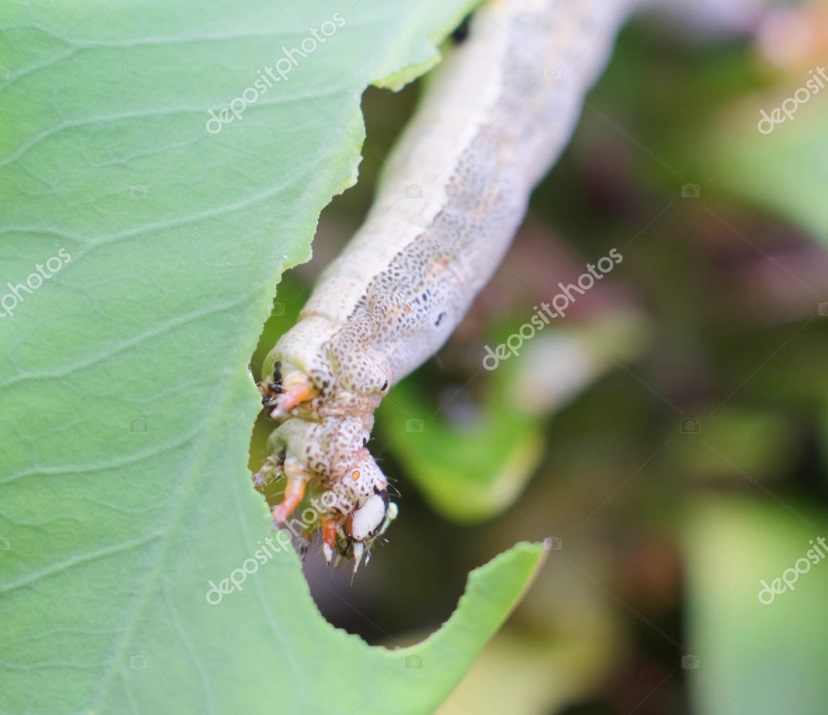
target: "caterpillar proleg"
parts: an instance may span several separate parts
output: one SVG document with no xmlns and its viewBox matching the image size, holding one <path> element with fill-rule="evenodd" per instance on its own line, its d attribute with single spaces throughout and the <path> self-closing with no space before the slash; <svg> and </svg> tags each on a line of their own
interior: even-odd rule
<svg viewBox="0 0 828 715">
<path fill-rule="evenodd" d="M 259 482 L 281 476 L 288 480 L 284 500 L 272 509 L 276 526 L 287 518 L 310 489 L 321 505 L 318 519 L 310 529 L 321 528 L 325 558 L 353 558 L 356 568 L 398 511 L 388 498 L 387 480 L 366 447 L 374 422 L 373 413 L 389 389 L 443 346 L 501 260 L 524 215 L 531 191 L 552 165 L 571 135 L 586 92 L 607 59 L 616 31 L 630 3 L 624 0 L 492 0 L 473 16 L 468 38 L 447 57 L 386 165 L 370 215 L 340 256 L 325 269 L 295 326 L 280 339 L 265 361 L 260 388 L 265 409 L 280 424 L 271 437 L 272 454 L 256 477 Z"/>
</svg>

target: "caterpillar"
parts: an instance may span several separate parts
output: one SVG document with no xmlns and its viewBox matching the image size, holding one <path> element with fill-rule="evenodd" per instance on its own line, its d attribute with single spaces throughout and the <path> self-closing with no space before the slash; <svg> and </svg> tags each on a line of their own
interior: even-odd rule
<svg viewBox="0 0 828 715">
<path fill-rule="evenodd" d="M 314 497 L 314 518 L 305 526 L 305 551 L 315 530 L 321 530 L 325 561 L 351 559 L 356 569 L 399 511 L 388 495 L 388 480 L 367 448 L 376 409 L 389 389 L 443 346 L 501 260 L 525 214 L 530 193 L 556 159 L 572 133 L 585 94 L 605 62 L 629 3 L 622 0 L 493 0 L 474 14 L 467 37 L 441 65 L 384 169 L 376 197 L 365 223 L 320 277 L 295 326 L 283 335 L 265 360 L 259 385 L 264 408 L 279 425 L 268 440 L 271 453 L 254 479 L 258 487 L 276 478 L 286 478 L 284 499 L 271 509 L 275 527 L 283 524 L 309 493 Z"/>
</svg>

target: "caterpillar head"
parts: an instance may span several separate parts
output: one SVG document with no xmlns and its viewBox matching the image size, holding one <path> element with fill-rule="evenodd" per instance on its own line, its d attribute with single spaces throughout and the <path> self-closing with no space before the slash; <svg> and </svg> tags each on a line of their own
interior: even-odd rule
<svg viewBox="0 0 828 715">
<path fill-rule="evenodd" d="M 371 548 L 376 539 L 382 536 L 398 513 L 397 506 L 389 500 L 387 479 L 366 448 L 359 448 L 353 467 L 341 475 L 331 491 L 336 494 L 338 515 L 336 534 L 325 540 L 325 557 L 330 561 L 336 551 L 338 564 L 344 558 L 355 561 L 354 572 L 364 557 L 369 558 Z"/>
<path fill-rule="evenodd" d="M 354 560 L 354 573 L 358 568 L 364 555 L 369 561 L 371 548 L 375 540 L 384 534 L 398 513 L 397 505 L 389 500 L 387 488 L 377 490 L 347 518 L 342 527 L 342 535 L 337 541 L 337 549 L 340 556 Z"/>
</svg>

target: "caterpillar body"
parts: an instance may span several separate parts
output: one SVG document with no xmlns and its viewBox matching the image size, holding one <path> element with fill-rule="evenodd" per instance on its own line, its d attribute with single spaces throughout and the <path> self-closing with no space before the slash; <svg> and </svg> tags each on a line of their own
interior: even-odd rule
<svg viewBox="0 0 828 715">
<path fill-rule="evenodd" d="M 280 424 L 269 440 L 272 454 L 255 478 L 259 484 L 280 476 L 287 479 L 284 500 L 272 509 L 276 525 L 285 521 L 309 490 L 318 497 L 319 514 L 307 534 L 321 528 L 325 558 L 353 558 L 355 568 L 398 511 L 387 495 L 387 480 L 366 447 L 374 422 L 373 414 L 387 390 L 442 347 L 500 262 L 525 213 L 530 192 L 552 164 L 571 135 L 585 93 L 605 61 L 628 3 L 623 0 L 492 0 L 475 14 L 466 40 L 444 62 L 385 167 L 376 198 L 366 222 L 339 257 L 322 274 L 296 325 L 283 335 L 266 359 L 260 389 L 264 406 Z"/>
</svg>

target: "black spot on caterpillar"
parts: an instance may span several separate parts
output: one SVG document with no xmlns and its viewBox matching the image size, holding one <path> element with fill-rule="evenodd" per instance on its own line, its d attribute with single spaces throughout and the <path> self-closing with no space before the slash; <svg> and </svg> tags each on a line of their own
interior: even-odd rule
<svg viewBox="0 0 828 715">
<path fill-rule="evenodd" d="M 275 362 L 272 376 L 273 380 L 273 389 L 277 394 L 281 393 L 282 389 L 281 361 L 277 361 Z"/>
<path fill-rule="evenodd" d="M 452 34 L 453 41 L 457 44 L 462 44 L 467 38 L 469 34 L 471 15 L 467 15 L 460 24 L 454 31 Z"/>
</svg>

